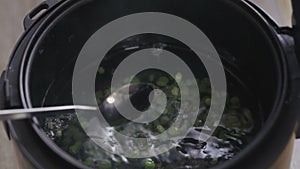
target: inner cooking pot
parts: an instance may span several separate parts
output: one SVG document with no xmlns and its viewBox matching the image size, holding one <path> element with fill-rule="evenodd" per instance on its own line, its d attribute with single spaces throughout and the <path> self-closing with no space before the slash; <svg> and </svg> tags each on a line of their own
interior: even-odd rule
<svg viewBox="0 0 300 169">
<path fill-rule="evenodd" d="M 65 78 L 67 80 L 71 79 L 76 60 L 83 46 L 92 34 L 106 24 L 118 18 L 131 14 L 143 12 L 159 12 L 171 14 L 178 16 L 192 23 L 202 30 L 212 43 L 217 48 L 219 53 L 225 51 L 230 55 L 225 55 L 221 58 L 225 66 L 233 71 L 237 70 L 237 75 L 243 82 L 254 97 L 259 101 L 263 118 L 265 125 L 262 130 L 258 135 L 256 140 L 247 147 L 234 159 L 242 161 L 247 159 L 247 163 L 252 163 L 249 159 L 249 154 L 259 154 L 259 150 L 253 146 L 259 145 L 271 128 L 275 126 L 279 111 L 282 107 L 285 96 L 286 78 L 285 62 L 280 46 L 270 25 L 266 24 L 257 13 L 252 13 L 245 4 L 228 1 L 214 1 L 204 0 L 200 1 L 194 0 L 188 2 L 184 1 L 159 0 L 149 1 L 128 0 L 120 1 L 113 0 L 105 1 L 94 1 L 72 2 L 72 7 L 66 9 L 49 24 L 44 24 L 35 36 L 35 42 L 28 48 L 30 52 L 28 52 L 23 61 L 23 73 L 21 76 L 22 82 L 21 86 L 24 91 L 24 103 L 29 107 L 34 107 L 45 106 L 53 104 L 70 104 L 70 99 L 61 100 L 61 102 L 46 102 L 61 93 L 72 93 L 71 88 L 66 81 L 67 88 L 51 88 L 57 79 Z M 57 152 L 59 156 L 65 158 L 75 165 L 81 166 L 78 162 L 69 158 L 64 152 L 56 148 Z M 50 147 L 56 147 L 45 134 L 36 128 L 37 132 L 45 141 Z M 263 164 L 262 166 L 268 166 L 270 162 L 255 158 L 255 160 Z M 233 160 L 219 167 L 227 167 L 238 161 Z M 274 156 L 270 154 L 270 158 L 274 160 Z M 192 58 L 183 58 L 187 60 Z"/>
</svg>

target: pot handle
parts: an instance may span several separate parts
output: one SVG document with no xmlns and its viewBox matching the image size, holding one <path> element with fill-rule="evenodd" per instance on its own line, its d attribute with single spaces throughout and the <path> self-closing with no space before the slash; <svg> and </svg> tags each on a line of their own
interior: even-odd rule
<svg viewBox="0 0 300 169">
<path fill-rule="evenodd" d="M 300 29 L 300 1 L 298 0 L 292 0 L 293 12 L 293 31 L 295 43 L 295 50 L 298 60 L 299 64 L 300 62 Z M 297 138 L 299 138 L 300 140 L 300 113 L 299 111 L 298 122 L 298 130 L 296 134 Z M 299 93 L 298 98 L 300 98 L 300 94 Z"/>
<path fill-rule="evenodd" d="M 5 95 L 5 72 L 6 71 L 2 72 L 0 79 L 0 110 L 5 108 L 5 100 L 6 102 Z M 10 133 L 9 127 L 7 121 L 3 121 L 3 125 L 7 135 L 7 137 L 10 141 L 10 138 L 11 140 Z"/>
<path fill-rule="evenodd" d="M 5 96 L 4 89 L 5 85 L 4 87 L 5 80 L 4 76 L 5 78 L 5 72 L 6 71 L 2 72 L 0 79 L 0 109 L 4 109 L 5 107 Z"/>
<path fill-rule="evenodd" d="M 282 27 L 277 30 L 280 36 L 278 36 L 283 48 L 285 55 L 286 55 L 289 72 L 289 76 L 291 84 L 289 91 L 290 95 L 288 99 L 286 100 L 289 106 L 289 111 L 293 111 L 292 112 L 291 114 L 295 114 L 295 120 L 293 123 L 294 125 L 295 121 L 297 123 L 295 127 L 296 136 L 300 139 L 300 113 L 299 109 L 300 97 L 300 62 L 299 57 L 297 57 L 295 50 L 296 46 L 295 44 L 294 31 L 292 28 L 288 27 Z"/>
<path fill-rule="evenodd" d="M 63 0 L 47 0 L 43 2 L 36 7 L 30 12 L 25 17 L 23 21 L 23 25 L 25 30 L 28 30 L 37 20 L 41 18 L 40 16 L 42 16 L 50 9 L 58 4 L 58 3 Z"/>
</svg>

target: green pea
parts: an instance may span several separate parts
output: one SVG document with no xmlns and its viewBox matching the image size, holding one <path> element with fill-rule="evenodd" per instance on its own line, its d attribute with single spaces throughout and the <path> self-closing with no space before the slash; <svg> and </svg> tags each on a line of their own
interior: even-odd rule
<svg viewBox="0 0 300 169">
<path fill-rule="evenodd" d="M 180 134 L 180 130 L 173 127 L 171 127 L 170 129 L 169 127 L 168 133 L 172 136 L 178 136 Z"/>
<path fill-rule="evenodd" d="M 86 121 L 86 118 L 81 116 L 80 116 L 76 118 L 78 119 L 76 120 L 81 121 Z M 77 124 L 77 121 L 76 122 Z"/>
<path fill-rule="evenodd" d="M 88 141 L 86 141 L 86 143 L 85 141 L 83 145 L 84 149 L 92 149 L 93 147 L 92 143 Z"/>
<path fill-rule="evenodd" d="M 104 94 L 102 94 L 104 93 L 100 90 L 96 92 L 96 98 L 98 103 L 103 99 Z M 98 102 L 98 101 L 99 101 L 99 102 Z"/>
<path fill-rule="evenodd" d="M 111 161 L 107 160 L 102 160 L 104 161 L 100 161 L 99 164 L 99 168 L 104 169 L 109 169 L 113 166 L 112 165 Z"/>
<path fill-rule="evenodd" d="M 201 82 L 201 83 L 205 85 L 210 86 L 210 82 L 209 78 L 203 78 Z"/>
<path fill-rule="evenodd" d="M 87 121 L 80 121 L 80 124 L 83 129 L 87 129 L 89 126 L 89 122 Z"/>
<path fill-rule="evenodd" d="M 85 159 L 83 163 L 89 166 L 95 165 L 94 164 L 94 159 L 91 157 L 89 157 Z"/>
<path fill-rule="evenodd" d="M 178 132 L 183 132 L 187 131 L 189 127 L 187 126 L 189 126 L 187 122 L 184 122 L 182 126 L 181 126 L 179 130 L 181 130 Z"/>
<path fill-rule="evenodd" d="M 201 84 L 199 85 L 198 86 L 199 92 L 202 93 L 208 93 L 209 90 L 205 85 Z"/>
<path fill-rule="evenodd" d="M 144 161 L 144 169 L 154 169 L 156 166 L 155 162 L 151 159 L 147 159 L 145 160 Z"/>
<path fill-rule="evenodd" d="M 149 77 L 149 81 L 152 82 L 154 81 L 155 77 L 154 75 L 150 75 Z"/>
<path fill-rule="evenodd" d="M 104 74 L 105 73 L 105 69 L 103 67 L 99 67 L 98 72 L 100 75 Z"/>
<path fill-rule="evenodd" d="M 240 131 L 232 130 L 226 135 L 230 137 L 230 136 L 236 138 L 241 138 L 246 134 Z"/>
<path fill-rule="evenodd" d="M 116 126 L 115 131 L 120 132 L 123 130 L 121 127 L 117 127 Z"/>
<path fill-rule="evenodd" d="M 241 106 L 240 105 L 240 99 L 237 97 L 232 97 L 230 100 L 231 105 L 235 107 Z"/>
<path fill-rule="evenodd" d="M 169 81 L 170 80 L 166 77 L 160 77 L 156 83 L 158 86 L 163 86 L 161 87 L 167 86 L 167 85 Z"/>
<path fill-rule="evenodd" d="M 242 114 L 243 112 L 243 114 L 249 122 L 253 122 L 252 112 L 248 109 L 243 109 Z"/>
<path fill-rule="evenodd" d="M 165 109 L 163 113 L 161 114 L 166 115 L 168 113 L 168 109 Z"/>
<path fill-rule="evenodd" d="M 171 92 L 174 96 L 178 96 L 179 94 L 179 88 L 177 87 L 173 87 Z"/>
<path fill-rule="evenodd" d="M 140 81 L 140 79 L 136 77 L 133 79 L 132 79 L 131 83 L 139 83 Z"/>
<path fill-rule="evenodd" d="M 229 115 L 231 116 L 228 116 L 225 123 L 226 127 L 234 127 L 241 128 L 242 126 L 242 125 L 238 116 L 234 115 Z"/>
<path fill-rule="evenodd" d="M 200 93 L 210 93 L 211 92 L 211 88 L 209 79 L 207 78 L 202 79 L 199 83 L 198 86 L 198 88 Z"/>
<path fill-rule="evenodd" d="M 76 142 L 75 144 L 70 147 L 69 148 L 69 152 L 75 155 L 76 154 L 78 153 L 81 147 L 81 142 Z"/>
<path fill-rule="evenodd" d="M 189 95 L 189 91 L 190 91 L 188 87 L 186 86 L 184 86 L 184 87 L 179 90 L 181 90 L 181 94 L 184 95 Z"/>
<path fill-rule="evenodd" d="M 63 137 L 62 136 L 62 131 L 60 130 L 59 129 L 56 133 L 56 137 L 59 138 Z"/>
<path fill-rule="evenodd" d="M 165 131 L 164 127 L 161 125 L 159 125 L 156 127 L 159 132 L 162 133 Z"/>
<path fill-rule="evenodd" d="M 182 82 L 181 81 L 183 77 L 181 73 L 177 73 L 175 76 L 175 80 L 178 82 Z"/>
<path fill-rule="evenodd" d="M 47 127 L 49 128 L 47 129 L 53 130 L 54 128 L 54 126 L 52 122 L 48 122 Z"/>
<path fill-rule="evenodd" d="M 204 101 L 205 105 L 210 106 L 211 104 L 211 98 L 206 98 Z"/>
</svg>

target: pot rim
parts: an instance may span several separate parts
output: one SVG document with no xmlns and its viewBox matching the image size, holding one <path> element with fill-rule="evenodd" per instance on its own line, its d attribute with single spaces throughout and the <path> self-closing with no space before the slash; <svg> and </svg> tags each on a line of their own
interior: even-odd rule
<svg viewBox="0 0 300 169">
<path fill-rule="evenodd" d="M 257 147 L 267 138 L 263 138 L 274 128 L 276 122 L 275 118 L 278 120 L 280 112 L 284 109 L 284 102 L 287 96 L 288 82 L 288 77 L 286 63 L 285 59 L 285 55 L 282 48 L 281 43 L 278 38 L 275 29 L 270 25 L 268 20 L 263 16 L 246 1 L 236 2 L 225 2 L 233 6 L 241 12 L 246 13 L 252 18 L 253 22 L 256 22 L 259 26 L 261 30 L 265 32 L 268 38 L 273 45 L 276 52 L 280 57 L 282 64 L 278 65 L 282 70 L 282 77 L 281 81 L 282 83 L 281 87 L 277 89 L 279 94 L 276 99 L 274 106 L 272 112 L 266 122 L 263 128 L 257 135 L 255 140 L 239 153 L 231 160 L 224 163 L 220 166 L 217 166 L 212 169 L 219 169 L 232 168 L 239 163 L 239 160 L 244 158 L 252 153 L 253 148 Z M 40 24 L 29 42 L 25 52 L 23 58 L 20 75 L 20 82 L 19 86 L 20 90 L 22 105 L 27 108 L 32 107 L 30 103 L 30 99 L 28 87 L 28 72 L 24 72 L 32 65 L 30 59 L 34 58 L 29 54 L 35 49 L 33 48 L 39 41 L 39 37 L 45 33 L 50 24 L 56 21 L 71 9 L 70 6 L 73 7 L 77 5 L 81 5 L 81 3 L 79 2 L 74 3 L 74 1 L 66 1 L 61 4 L 45 18 L 41 24 Z M 52 148 L 56 153 L 64 159 L 76 166 L 82 168 L 88 168 L 82 165 L 79 161 L 69 155 L 61 149 L 44 134 L 41 130 L 36 124 L 33 119 L 31 124 L 35 131 L 48 147 Z M 284 147 L 282 144 L 282 148 L 278 148 L 275 154 L 279 154 Z M 275 160 L 276 155 L 274 155 L 274 160 Z M 67 8 L 69 10 L 62 10 Z M 290 138 L 290 134 L 287 139 Z"/>
</svg>

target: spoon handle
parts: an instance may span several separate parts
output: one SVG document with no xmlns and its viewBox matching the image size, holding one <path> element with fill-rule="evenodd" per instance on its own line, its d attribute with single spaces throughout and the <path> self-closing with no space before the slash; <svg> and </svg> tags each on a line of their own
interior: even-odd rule
<svg viewBox="0 0 300 169">
<path fill-rule="evenodd" d="M 0 110 L 0 120 L 17 120 L 24 119 L 32 117 L 32 115 L 37 113 L 52 112 L 62 111 L 69 110 L 81 110 L 94 111 L 98 109 L 95 107 L 79 105 L 68 105 L 66 106 L 61 106 L 45 107 L 35 108 L 31 108 L 25 109 L 27 108 L 21 109 L 14 109 Z"/>
</svg>

